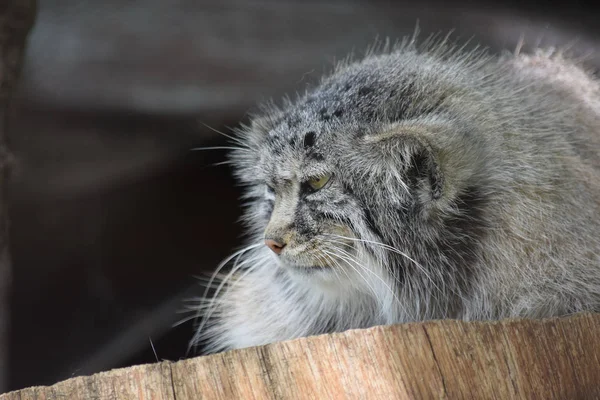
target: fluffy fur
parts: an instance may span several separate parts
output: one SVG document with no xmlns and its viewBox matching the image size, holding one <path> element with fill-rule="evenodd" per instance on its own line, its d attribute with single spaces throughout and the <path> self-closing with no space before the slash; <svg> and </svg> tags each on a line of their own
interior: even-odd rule
<svg viewBox="0 0 600 400">
<path fill-rule="evenodd" d="M 245 217 L 250 245 L 231 257 L 231 272 L 219 276 L 214 295 L 202 300 L 196 309 L 203 316 L 192 344 L 204 343 L 211 352 L 354 328 L 431 319 L 454 318 L 466 320 L 559 316 L 583 310 L 600 310 L 600 85 L 579 66 L 553 51 L 491 57 L 482 52 L 465 52 L 443 43 L 416 46 L 411 40 L 390 50 L 372 52 L 359 62 L 341 64 L 313 90 L 280 108 L 270 106 L 237 134 L 231 158 L 239 182 L 245 186 Z M 287 244 L 279 256 L 264 245 L 265 236 Z M 311 178 L 331 176 L 324 188 L 315 191 L 306 185 Z"/>
</svg>

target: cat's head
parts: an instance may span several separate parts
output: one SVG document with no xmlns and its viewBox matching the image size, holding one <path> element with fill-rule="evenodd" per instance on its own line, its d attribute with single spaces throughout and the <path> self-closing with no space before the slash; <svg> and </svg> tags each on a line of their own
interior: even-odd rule
<svg viewBox="0 0 600 400">
<path fill-rule="evenodd" d="M 442 71 L 435 71 L 435 62 L 423 59 L 430 68 L 422 70 L 415 60 L 419 56 L 411 53 L 412 64 L 397 54 L 375 57 L 347 67 L 322 82 L 320 86 L 293 104 L 288 102 L 282 109 L 270 107 L 239 135 L 240 149 L 233 152 L 232 159 L 238 179 L 246 186 L 246 221 L 257 240 L 264 240 L 281 266 L 296 274 L 334 280 L 355 275 L 382 274 L 384 270 L 400 276 L 399 270 L 420 269 L 419 264 L 436 245 L 436 240 L 452 246 L 453 240 L 441 237 L 446 233 L 443 228 L 450 220 L 460 229 L 452 209 L 463 213 L 462 205 L 478 200 L 478 193 L 464 185 L 474 165 L 467 150 L 458 156 L 451 154 L 468 133 L 468 127 L 447 116 L 459 91 Z"/>
</svg>

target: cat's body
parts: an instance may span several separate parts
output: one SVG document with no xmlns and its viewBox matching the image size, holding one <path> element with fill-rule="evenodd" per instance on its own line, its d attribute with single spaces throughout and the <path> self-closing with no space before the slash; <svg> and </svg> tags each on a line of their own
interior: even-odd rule
<svg viewBox="0 0 600 400">
<path fill-rule="evenodd" d="M 412 43 L 339 68 L 310 93 L 280 109 L 270 108 L 239 134 L 239 148 L 231 156 L 239 179 L 247 188 L 247 218 L 251 246 L 240 254 L 217 296 L 203 303 L 204 319 L 193 342 L 206 342 L 210 351 L 251 346 L 303 336 L 383 324 L 445 318 L 470 320 L 563 315 L 583 310 L 600 311 L 600 85 L 577 66 L 554 54 L 517 55 L 494 58 L 477 53 L 461 54 L 437 44 L 418 51 Z"/>
</svg>

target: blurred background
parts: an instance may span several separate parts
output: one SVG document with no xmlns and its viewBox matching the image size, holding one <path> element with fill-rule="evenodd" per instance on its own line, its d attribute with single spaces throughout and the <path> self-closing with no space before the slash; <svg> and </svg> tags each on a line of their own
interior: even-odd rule
<svg viewBox="0 0 600 400">
<path fill-rule="evenodd" d="M 600 28 L 598 11 L 580 1 L 538 6 L 532 1 L 504 2 L 487 0 L 471 3 L 454 1 L 286 0 L 40 0 L 37 21 L 31 34 L 11 128 L 11 147 L 18 160 L 12 185 L 11 236 L 14 281 L 11 300 L 10 389 L 50 384 L 69 377 L 164 359 L 177 360 L 183 357 L 192 334 L 192 323 L 171 328 L 182 316 L 183 299 L 201 295 L 202 290 L 194 276 L 209 272 L 240 243 L 238 192 L 226 166 L 212 166 L 225 158 L 221 151 L 190 152 L 189 148 L 225 144 L 224 138 L 205 126 L 224 131 L 247 119 L 247 113 L 262 101 L 303 90 L 351 50 L 359 54 L 378 37 L 395 39 L 412 34 L 418 19 L 422 35 L 453 30 L 459 42 L 470 38 L 494 51 L 513 50 L 522 36 L 526 47 L 571 44 L 576 53 L 587 57 L 591 68 L 600 66 Z"/>
</svg>

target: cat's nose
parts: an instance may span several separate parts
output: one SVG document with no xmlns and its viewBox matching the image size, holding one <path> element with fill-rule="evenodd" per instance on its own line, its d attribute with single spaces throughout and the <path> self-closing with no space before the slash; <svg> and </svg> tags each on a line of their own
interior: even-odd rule
<svg viewBox="0 0 600 400">
<path fill-rule="evenodd" d="M 275 254 L 279 255 L 282 252 L 283 248 L 287 245 L 280 240 L 266 239 L 265 239 L 265 242 L 266 246 L 270 248 Z"/>
</svg>

